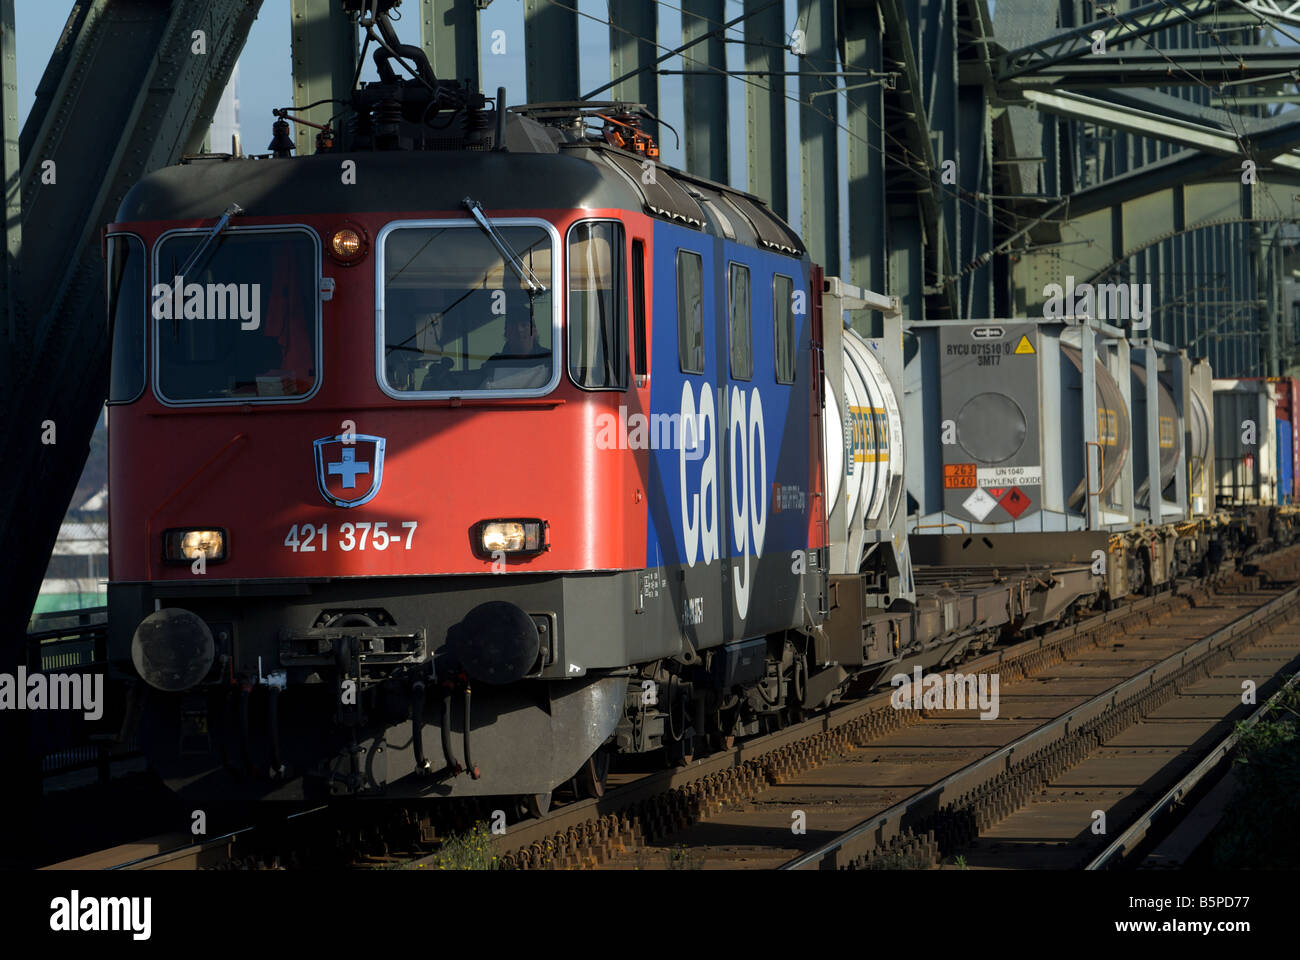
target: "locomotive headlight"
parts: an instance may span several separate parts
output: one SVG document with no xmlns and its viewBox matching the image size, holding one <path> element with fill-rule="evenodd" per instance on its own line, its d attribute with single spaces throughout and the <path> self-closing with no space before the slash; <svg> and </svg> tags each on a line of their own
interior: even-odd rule
<svg viewBox="0 0 1300 960">
<path fill-rule="evenodd" d="M 348 222 L 330 233 L 327 246 L 330 256 L 341 265 L 350 266 L 360 261 L 368 252 L 368 242 L 365 232 L 358 226 Z"/>
<path fill-rule="evenodd" d="M 204 529 L 169 529 L 164 534 L 164 559 L 171 562 L 183 563 L 191 561 L 202 555 L 208 561 L 224 561 L 227 557 L 227 541 L 226 530 L 219 528 L 208 528 Z"/>
<path fill-rule="evenodd" d="M 482 521 L 478 526 L 478 541 L 483 553 L 490 555 L 499 553 L 520 554 L 539 553 L 547 549 L 546 534 L 548 526 L 545 521 L 528 519 L 504 520 Z"/>
</svg>

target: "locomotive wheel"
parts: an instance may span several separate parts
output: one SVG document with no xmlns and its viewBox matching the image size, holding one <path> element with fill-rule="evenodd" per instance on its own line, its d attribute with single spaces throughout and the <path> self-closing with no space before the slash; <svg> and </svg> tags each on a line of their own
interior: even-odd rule
<svg viewBox="0 0 1300 960">
<path fill-rule="evenodd" d="M 806 662 L 802 656 L 797 655 L 793 665 L 792 688 L 788 701 L 787 711 L 790 724 L 796 724 L 804 720 L 806 687 L 808 674 Z"/>
<path fill-rule="evenodd" d="M 581 767 L 576 776 L 578 791 L 580 797 L 599 798 L 604 795 L 607 778 L 610 766 L 610 755 L 608 751 L 602 748 L 597 750 Z"/>
</svg>

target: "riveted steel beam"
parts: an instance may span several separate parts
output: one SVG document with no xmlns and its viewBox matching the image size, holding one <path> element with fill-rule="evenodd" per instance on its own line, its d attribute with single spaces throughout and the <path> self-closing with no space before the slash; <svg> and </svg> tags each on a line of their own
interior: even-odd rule
<svg viewBox="0 0 1300 960">
<path fill-rule="evenodd" d="M 729 181 L 728 144 L 728 107 L 725 44 L 721 33 L 701 41 L 682 54 L 683 68 L 692 72 L 683 77 L 685 164 L 688 171 L 720 183 Z M 682 43 L 688 43 L 715 32 L 725 21 L 725 0 L 682 0 Z"/>
<path fill-rule="evenodd" d="M 1070 89 L 1119 86 L 1162 87 L 1218 85 L 1223 83 L 1260 82 L 1270 79 L 1295 79 L 1297 60 L 1294 52 L 1281 52 L 1287 48 L 1234 46 L 1195 49 L 1151 48 L 1116 50 L 1106 55 L 1089 56 L 1039 69 L 999 84 L 999 94 L 1004 99 L 1015 99 L 1016 91 L 1023 89 Z"/>
<path fill-rule="evenodd" d="M 7 416 L 0 421 L 0 444 L 26 466 L 13 476 L 0 506 L 0 537 L 10 547 L 0 553 L 0 621 L 6 638 L 21 638 L 66 506 L 85 462 L 90 437 L 105 397 L 108 346 L 103 297 L 103 265 L 99 244 L 100 229 L 111 220 L 127 190 L 144 175 L 198 149 L 261 4 L 260 0 L 177 0 L 168 6 L 142 0 L 98 0 L 80 18 L 74 17 L 60 44 L 68 59 L 46 108 L 31 115 L 40 128 L 22 137 L 30 145 L 21 174 L 23 298 L 33 320 L 0 359 L 0 382 L 4 383 Z M 56 442 L 41 442 L 46 422 L 54 425 Z M 4 660 L 14 659 L 10 639 Z"/>
<path fill-rule="evenodd" d="M 799 118 L 802 196 L 802 236 L 813 260 L 824 265 L 828 275 L 840 275 L 840 224 L 837 111 L 838 95 L 813 97 L 836 87 L 836 79 L 802 75 L 799 82 L 800 102 Z M 797 7 L 807 52 L 803 63 L 812 70 L 833 70 L 838 59 L 835 0 L 801 0 Z"/>
<path fill-rule="evenodd" d="M 5 242 L 0 254 L 3 261 L 0 265 L 0 309 L 4 309 L 5 333 L 10 349 L 25 335 L 20 326 L 21 298 L 18 290 L 21 243 L 21 182 L 20 139 L 17 102 L 17 73 L 14 0 L 0 0 L 0 166 L 3 170 L 4 192 L 4 224 Z"/>
<path fill-rule="evenodd" d="M 351 17 L 343 11 L 341 4 L 327 0 L 291 0 L 291 36 L 294 106 L 300 108 L 297 117 L 320 125 L 347 108 L 342 104 L 323 103 L 309 110 L 301 111 L 302 106 L 324 100 L 349 100 L 358 57 L 358 29 Z M 311 128 L 296 126 L 291 132 L 299 147 L 299 153 L 312 152 L 306 146 L 315 132 Z M 270 122 L 270 118 L 253 118 L 255 122 Z M 260 128 L 254 127 L 254 136 L 261 136 Z M 218 152 L 229 146 L 216 145 Z"/>
<path fill-rule="evenodd" d="M 651 114 L 659 115 L 658 79 L 655 71 L 650 68 L 660 52 L 653 42 L 657 35 L 657 6 L 654 0 L 609 0 L 610 29 L 609 33 L 611 77 L 621 77 L 634 71 L 641 71 L 615 84 L 611 95 L 613 99 L 644 104 Z"/>
<path fill-rule="evenodd" d="M 436 76 L 440 78 L 467 81 L 472 90 L 478 91 L 481 86 L 479 12 L 482 4 L 477 0 L 420 0 L 421 43 Z"/>
<path fill-rule="evenodd" d="M 784 71 L 785 50 L 783 44 L 787 32 L 783 22 L 784 12 L 781 6 L 767 6 L 764 0 L 744 0 L 744 12 L 750 16 L 744 21 L 745 69 L 751 71 L 765 71 L 768 75 L 755 78 L 746 85 L 746 139 L 748 188 L 750 192 L 766 200 L 774 211 L 784 218 L 789 213 L 786 150 L 786 81 Z"/>
<path fill-rule="evenodd" d="M 524 0 L 525 61 L 527 98 L 529 103 L 535 103 L 577 100 L 580 96 L 579 75 L 577 0 Z"/>
<path fill-rule="evenodd" d="M 1223 0 L 1181 0 L 1177 3 L 1158 0 L 1134 9 L 1102 16 L 1091 22 L 1059 32 L 1036 42 L 1010 51 L 999 58 L 996 68 L 997 80 L 1005 81 L 1024 74 L 1094 55 L 1099 31 L 1108 48 L 1116 44 L 1134 40 L 1214 12 L 1221 6 Z"/>
<path fill-rule="evenodd" d="M 848 190 L 849 276 L 852 282 L 877 291 L 886 291 L 887 266 L 885 168 L 884 110 L 881 86 L 877 84 L 847 93 L 848 159 Z M 882 70 L 882 41 L 878 10 L 874 7 L 853 6 L 846 7 L 842 35 L 846 70 Z"/>
</svg>

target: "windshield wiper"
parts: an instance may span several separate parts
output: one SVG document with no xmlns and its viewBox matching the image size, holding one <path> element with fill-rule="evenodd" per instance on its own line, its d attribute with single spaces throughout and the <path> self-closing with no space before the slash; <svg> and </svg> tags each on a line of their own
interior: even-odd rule
<svg viewBox="0 0 1300 960">
<path fill-rule="evenodd" d="M 506 262 L 528 288 L 530 297 L 546 292 L 546 287 L 531 269 L 524 264 L 484 214 L 481 203 L 466 196 L 462 202 Z"/>
<path fill-rule="evenodd" d="M 236 203 L 231 202 L 213 227 L 180 271 L 179 275 L 183 277 L 190 275 L 192 271 L 198 269 L 204 264 L 209 253 L 218 236 L 225 230 L 233 216 L 243 213 L 243 209 Z"/>
</svg>

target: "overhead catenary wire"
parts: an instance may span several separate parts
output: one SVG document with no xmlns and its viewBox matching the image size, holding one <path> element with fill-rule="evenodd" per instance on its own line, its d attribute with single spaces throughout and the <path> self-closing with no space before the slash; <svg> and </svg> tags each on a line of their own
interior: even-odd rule
<svg viewBox="0 0 1300 960">
<path fill-rule="evenodd" d="M 987 210 L 970 199 L 966 191 L 946 189 L 946 185 L 932 179 L 930 184 L 938 193 L 967 205 L 980 214 L 986 216 L 1004 230 L 1014 229 L 1025 219 L 1023 215 L 990 202 Z M 782 92 L 782 98 L 831 122 L 834 127 L 884 157 L 890 156 L 886 150 L 838 122 L 838 118 L 797 97 Z M 662 50 L 670 50 L 667 46 L 634 31 L 580 10 L 559 0 L 547 0 L 553 5 L 611 28 Z M 916 155 L 883 126 L 867 114 L 867 119 L 902 152 L 904 161 L 910 161 L 914 169 L 929 168 L 923 158 Z M 706 62 L 695 61 L 711 71 L 773 94 L 772 87 L 763 85 Z M 629 74 L 634 75 L 671 57 L 666 56 Z M 612 87 L 612 83 L 592 91 L 584 96 L 593 96 Z M 1014 218 L 1015 222 L 1008 224 L 997 219 L 997 213 Z M 672 50 L 669 55 L 677 55 Z"/>
<path fill-rule="evenodd" d="M 982 214 L 987 214 L 994 223 L 1005 230 L 1014 230 L 1025 217 L 1018 212 L 990 203 L 987 211 L 971 201 L 973 196 L 978 197 L 965 190 L 948 190 L 945 185 L 941 181 L 932 184 L 939 194 L 964 202 Z M 799 59 L 816 68 L 831 68 L 819 74 L 823 76 L 841 76 L 839 59 L 826 61 L 808 54 L 805 50 L 797 53 L 793 51 L 790 43 L 776 44 L 769 41 L 751 41 L 738 38 L 729 42 L 739 42 L 749 45 L 754 44 L 789 51 Z M 865 144 L 869 148 L 887 157 L 889 152 L 856 135 L 828 113 L 814 109 L 810 99 L 806 102 L 798 97 L 783 94 L 784 99 L 809 109 L 815 114 L 831 120 L 836 128 L 844 132 L 851 138 Z M 866 119 L 901 152 L 903 160 L 916 168 L 928 166 L 923 158 L 915 155 L 906 144 L 899 140 L 867 113 L 863 112 Z M 875 85 L 874 81 L 866 84 L 856 84 L 852 86 L 835 84 L 828 86 L 825 90 L 812 95 L 817 96 L 834 93 L 844 97 L 846 107 L 851 110 L 857 109 L 857 104 L 847 95 L 848 90 L 863 86 Z M 726 24 L 696 12 L 687 10 L 662 0 L 651 0 L 656 4 L 712 25 L 727 28 Z M 785 71 L 739 71 L 723 70 L 707 63 L 702 63 L 708 70 L 718 72 L 743 81 L 745 75 L 773 74 L 792 75 Z M 591 18 L 609 25 L 613 28 L 632 35 L 643 41 L 664 49 L 664 47 L 652 40 L 595 18 Z M 997 212 L 1013 218 L 1014 222 L 1010 224 L 997 220 Z M 796 30 L 802 31 L 805 21 L 796 20 Z M 800 71 L 793 75 L 807 75 Z M 1053 199 L 1044 197 L 1043 202 Z M 766 87 L 767 91 L 772 92 L 771 87 Z M 759 84 L 749 84 L 761 88 Z M 751 11 L 752 14 L 761 11 Z"/>
</svg>

